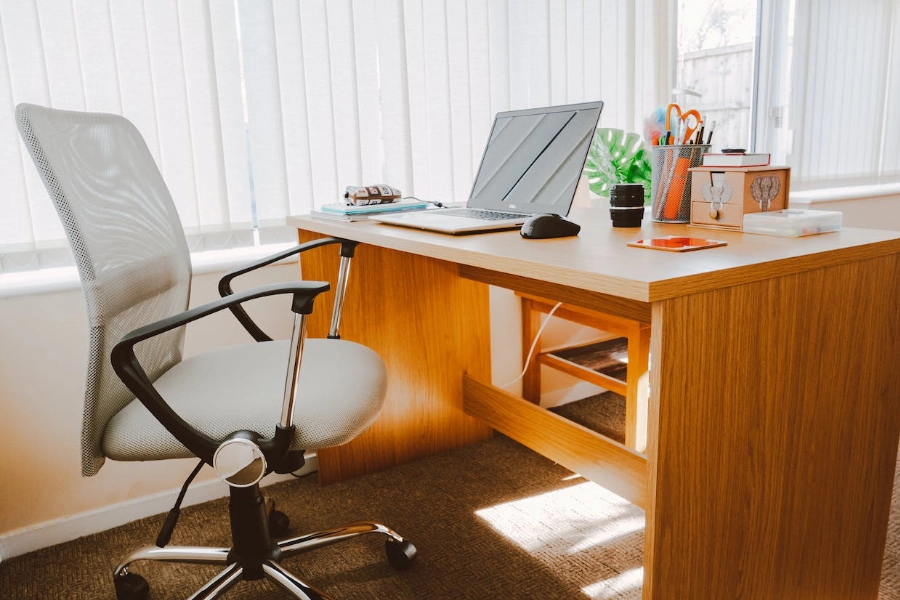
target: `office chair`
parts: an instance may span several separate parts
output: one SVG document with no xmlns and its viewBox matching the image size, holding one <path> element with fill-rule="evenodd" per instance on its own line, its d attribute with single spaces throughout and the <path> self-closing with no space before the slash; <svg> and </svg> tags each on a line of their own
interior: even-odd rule
<svg viewBox="0 0 900 600">
<path fill-rule="evenodd" d="M 367 428 L 380 413 L 386 390 L 386 370 L 380 357 L 367 347 L 339 338 L 340 315 L 356 242 L 327 238 L 306 243 L 227 274 L 219 283 L 220 299 L 187 311 L 192 273 L 188 248 L 174 203 L 142 136 L 128 120 L 117 115 L 71 112 L 20 103 L 16 110 L 17 125 L 62 221 L 75 256 L 83 286 L 89 321 L 89 357 L 82 429 L 82 473 L 87 477 L 97 473 L 106 459 L 136 461 L 197 457 L 202 461 L 192 475 L 207 463 L 229 487 L 232 548 L 172 547 L 167 545 L 189 478 L 155 545 L 136 550 L 112 574 L 118 600 L 146 599 L 150 589 L 143 577 L 128 571 L 133 561 L 146 560 L 222 565 L 224 569 L 190 598 L 216 599 L 241 580 L 269 579 L 296 598 L 315 600 L 329 597 L 284 569 L 281 560 L 368 532 L 385 536 L 389 564 L 404 569 L 415 559 L 415 546 L 382 524 L 363 522 L 275 542 L 270 522 L 285 525 L 283 515 L 269 510 L 258 485 L 265 474 L 293 472 L 302 466 L 304 451 L 346 443 Z M 329 289 L 329 283 L 306 281 L 271 285 L 232 294 L 231 281 L 244 273 L 292 255 L 330 244 L 339 244 L 341 259 L 329 338 L 306 340 L 306 323 L 317 295 Z M 228 308 L 257 342 L 218 349 L 182 360 L 184 325 Z M 279 294 L 290 294 L 293 326 L 291 340 L 272 341 L 243 310 L 242 302 Z"/>
</svg>

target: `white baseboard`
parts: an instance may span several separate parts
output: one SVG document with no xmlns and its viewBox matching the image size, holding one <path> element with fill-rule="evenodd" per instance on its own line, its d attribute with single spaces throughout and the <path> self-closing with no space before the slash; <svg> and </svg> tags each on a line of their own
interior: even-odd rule
<svg viewBox="0 0 900 600">
<path fill-rule="evenodd" d="M 570 387 L 541 394 L 540 405 L 543 408 L 553 408 L 559 406 L 605 392 L 606 389 L 587 382 L 579 382 Z"/>
<path fill-rule="evenodd" d="M 139 519 L 168 512 L 171 508 L 181 488 L 177 488 L 125 501 L 108 506 L 36 524 L 0 535 L 0 561 L 99 532 Z M 220 480 L 216 479 L 191 485 L 182 506 L 189 506 L 228 496 L 228 487 Z M 306 456 L 306 464 L 296 475 L 302 475 L 316 471 L 318 467 L 317 456 Z M 271 474 L 261 484 L 265 486 L 294 478 L 291 474 Z M 145 540 L 149 545 L 154 540 Z"/>
</svg>

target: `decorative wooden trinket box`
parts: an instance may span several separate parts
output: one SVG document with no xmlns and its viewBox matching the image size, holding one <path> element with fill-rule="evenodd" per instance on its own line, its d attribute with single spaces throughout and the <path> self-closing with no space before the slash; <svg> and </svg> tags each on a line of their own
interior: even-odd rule
<svg viewBox="0 0 900 600">
<path fill-rule="evenodd" d="M 691 167 L 691 225 L 702 227 L 742 231 L 744 214 L 780 210 L 787 208 L 790 184 L 790 168 L 773 166 L 723 168 L 725 167 Z"/>
</svg>

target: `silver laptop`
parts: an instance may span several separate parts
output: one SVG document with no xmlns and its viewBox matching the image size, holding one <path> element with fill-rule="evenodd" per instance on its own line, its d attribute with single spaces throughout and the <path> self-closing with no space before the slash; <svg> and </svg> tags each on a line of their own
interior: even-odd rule
<svg viewBox="0 0 900 600">
<path fill-rule="evenodd" d="M 466 207 L 371 216 L 370 221 L 455 234 L 518 228 L 532 215 L 554 213 L 565 217 L 570 210 L 578 182 L 603 105 L 602 101 L 497 113 Z"/>
</svg>

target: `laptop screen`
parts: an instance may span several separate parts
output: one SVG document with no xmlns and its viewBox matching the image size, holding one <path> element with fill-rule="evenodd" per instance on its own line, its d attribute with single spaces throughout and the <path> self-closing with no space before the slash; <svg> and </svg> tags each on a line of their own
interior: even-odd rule
<svg viewBox="0 0 900 600">
<path fill-rule="evenodd" d="M 467 205 L 468 207 L 528 213 L 553 213 L 565 216 L 569 212 L 592 138 L 598 122 L 603 102 L 596 102 L 497 113 Z"/>
</svg>

